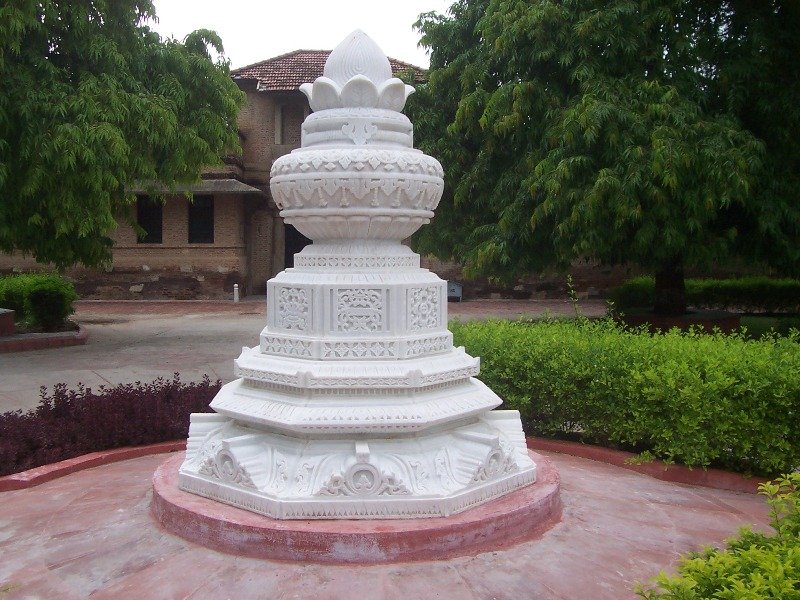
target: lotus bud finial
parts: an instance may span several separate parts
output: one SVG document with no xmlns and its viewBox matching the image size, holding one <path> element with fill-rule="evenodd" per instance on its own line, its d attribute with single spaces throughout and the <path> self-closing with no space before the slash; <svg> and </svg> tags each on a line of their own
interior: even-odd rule
<svg viewBox="0 0 800 600">
<path fill-rule="evenodd" d="M 386 109 L 398 112 L 402 110 L 409 95 L 415 91 L 413 87 L 405 84 L 398 78 L 393 77 L 389 60 L 375 42 L 361 30 L 356 30 L 346 37 L 331 53 L 326 62 L 322 76 L 316 79 L 314 83 L 306 83 L 300 86 L 300 90 L 307 96 L 312 110 L 316 111 L 339 108 L 361 107 Z"/>
</svg>

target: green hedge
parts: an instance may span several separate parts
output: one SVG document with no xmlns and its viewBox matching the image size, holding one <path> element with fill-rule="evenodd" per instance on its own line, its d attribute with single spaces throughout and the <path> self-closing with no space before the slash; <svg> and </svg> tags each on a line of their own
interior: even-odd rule
<svg viewBox="0 0 800 600">
<path fill-rule="evenodd" d="M 78 297 L 71 282 L 60 276 L 53 274 L 26 274 L 0 277 L 0 307 L 15 310 L 15 319 L 50 332 L 62 325 L 68 316 L 74 312 L 73 303 Z"/>
<path fill-rule="evenodd" d="M 800 280 L 792 279 L 773 279 L 766 277 L 752 277 L 737 279 L 686 279 L 687 301 L 689 305 L 702 308 L 719 309 L 732 309 L 756 312 L 800 312 Z M 649 307 L 653 306 L 654 281 L 653 277 L 640 277 L 629 280 L 612 290 L 610 297 L 618 309 L 623 310 L 639 307 Z"/>
<path fill-rule="evenodd" d="M 572 321 L 516 322 L 488 321 L 451 324 L 457 345 L 464 345 L 469 353 L 481 357 L 481 379 L 503 398 L 507 408 L 520 409 L 527 434 L 580 440 L 632 450 L 649 456 L 693 466 L 716 466 L 737 471 L 771 475 L 789 471 L 800 465 L 800 339 L 796 332 L 782 339 L 775 336 L 751 342 L 738 335 L 683 333 L 674 330 L 660 336 L 625 329 L 608 320 L 590 321 L 584 319 Z"/>
<path fill-rule="evenodd" d="M 709 548 L 699 553 L 692 553 L 682 559 L 677 576 L 669 576 L 662 572 L 655 580 L 657 588 L 640 588 L 637 594 L 648 600 L 698 600 L 711 598 L 745 600 L 786 600 L 800 598 L 800 474 L 794 473 L 761 486 L 760 492 L 766 496 L 771 509 L 771 524 L 776 533 L 769 536 L 744 528 L 736 538 L 729 540 L 726 549 Z"/>
</svg>

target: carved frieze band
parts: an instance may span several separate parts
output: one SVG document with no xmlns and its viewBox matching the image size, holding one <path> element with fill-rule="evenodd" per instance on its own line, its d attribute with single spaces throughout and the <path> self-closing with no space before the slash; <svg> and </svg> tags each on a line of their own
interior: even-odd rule
<svg viewBox="0 0 800 600">
<path fill-rule="evenodd" d="M 419 256 L 354 256 L 337 255 L 325 256 L 305 256 L 299 253 L 294 260 L 295 267 L 316 268 L 386 268 L 390 269 L 403 268 L 419 268 Z"/>
<path fill-rule="evenodd" d="M 479 375 L 479 365 L 476 361 L 474 365 L 457 369 L 447 370 L 428 375 L 423 375 L 417 371 L 411 373 L 407 375 L 391 376 L 362 376 L 316 377 L 307 372 L 295 374 L 276 372 L 264 369 L 257 369 L 235 366 L 235 374 L 239 377 L 258 382 L 315 388 L 400 387 L 406 388 L 421 387 L 463 379 Z"/>
<path fill-rule="evenodd" d="M 280 209 L 327 208 L 341 208 L 358 207 L 435 210 L 443 191 L 442 169 L 437 160 L 420 153 L 389 151 L 369 152 L 331 149 L 326 151 L 302 152 L 285 156 L 274 166 L 270 185 L 275 202 Z"/>
<path fill-rule="evenodd" d="M 416 151 L 408 151 L 365 149 L 326 149 L 306 152 L 295 152 L 281 157 L 281 161 L 274 164 L 271 173 L 271 177 L 319 171 L 350 174 L 354 171 L 379 174 L 400 172 L 421 173 L 443 178 L 443 170 L 441 164 L 434 158 Z"/>
<path fill-rule="evenodd" d="M 394 341 L 356 341 L 354 342 L 324 342 L 322 348 L 322 359 L 367 359 L 398 358 L 398 342 Z"/>
<path fill-rule="evenodd" d="M 349 339 L 332 341 L 314 342 L 289 336 L 275 335 L 262 336 L 261 351 L 266 354 L 296 358 L 326 360 L 355 360 L 400 359 L 439 354 L 448 351 L 452 348 L 451 335 L 448 333 L 424 337 L 393 340 L 375 340 Z"/>
<path fill-rule="evenodd" d="M 407 341 L 405 347 L 405 357 L 414 357 L 439 353 L 449 350 L 452 346 L 451 338 L 449 334 L 437 335 L 423 338 L 419 338 Z"/>
<path fill-rule="evenodd" d="M 312 358 L 312 341 L 301 340 L 280 336 L 266 336 L 262 338 L 262 351 L 268 354 L 277 355 L 288 356 L 300 358 Z"/>
</svg>

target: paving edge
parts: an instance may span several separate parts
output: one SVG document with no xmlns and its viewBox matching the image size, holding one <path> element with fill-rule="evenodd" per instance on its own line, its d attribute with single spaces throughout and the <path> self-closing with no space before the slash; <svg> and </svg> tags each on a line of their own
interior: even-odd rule
<svg viewBox="0 0 800 600">
<path fill-rule="evenodd" d="M 155 520 L 167 531 L 192 542 L 225 553 L 256 558 L 334 564 L 372 564 L 437 560 L 504 549 L 539 536 L 561 519 L 560 477 L 552 461 L 530 450 L 531 457 L 537 464 L 537 482 L 463 512 L 446 517 L 405 519 L 355 520 L 285 520 L 274 519 L 186 492 L 178 489 L 178 472 L 184 458 L 182 454 L 168 458 L 154 473 L 151 512 Z"/>
<path fill-rule="evenodd" d="M 45 333 L 27 334 L 16 334 L 9 336 L 0 337 L 0 353 L 6 353 L 56 348 L 80 345 L 86 344 L 88 337 L 88 330 L 84 327 L 78 324 L 78 330 L 73 332 L 56 332 L 49 334 Z"/>
<path fill-rule="evenodd" d="M 26 489 L 78 471 L 103 465 L 155 454 L 180 451 L 185 450 L 186 440 L 179 441 L 163 442 L 144 446 L 120 448 L 92 453 L 38 467 L 25 471 L 0 477 L 0 492 Z"/>
<path fill-rule="evenodd" d="M 665 481 L 747 493 L 757 493 L 758 485 L 769 480 L 761 477 L 749 477 L 736 473 L 715 469 L 694 469 L 680 465 L 671 465 L 658 461 L 641 464 L 634 464 L 629 462 L 636 454 L 581 443 L 533 437 L 527 437 L 528 448 L 539 451 L 560 453 L 611 464 Z M 6 476 L 0 477 L 0 492 L 29 488 L 83 469 L 153 454 L 172 452 L 185 450 L 186 440 L 180 440 L 137 447 L 130 447 L 97 452 L 50 464 Z"/>
<path fill-rule="evenodd" d="M 758 493 L 758 485 L 769 480 L 754 476 L 750 477 L 737 473 L 716 469 L 691 468 L 684 465 L 668 464 L 658 460 L 637 464 L 630 461 L 638 455 L 634 453 L 574 442 L 533 437 L 527 437 L 528 448 L 539 451 L 554 452 L 594 460 L 637 472 L 664 481 L 746 493 Z"/>
</svg>

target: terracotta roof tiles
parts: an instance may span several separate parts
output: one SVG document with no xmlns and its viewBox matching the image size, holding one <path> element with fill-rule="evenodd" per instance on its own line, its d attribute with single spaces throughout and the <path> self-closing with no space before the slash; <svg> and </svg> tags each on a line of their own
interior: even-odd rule
<svg viewBox="0 0 800 600">
<path fill-rule="evenodd" d="M 297 50 L 246 66 L 232 70 L 230 75 L 236 80 L 254 80 L 258 82 L 258 89 L 264 91 L 293 91 L 298 89 L 301 84 L 314 81 L 318 77 L 322 75 L 325 63 L 331 51 L 327 50 Z M 394 74 L 411 68 L 416 72 L 416 82 L 424 81 L 425 70 L 421 68 L 393 58 L 389 58 Z"/>
</svg>

